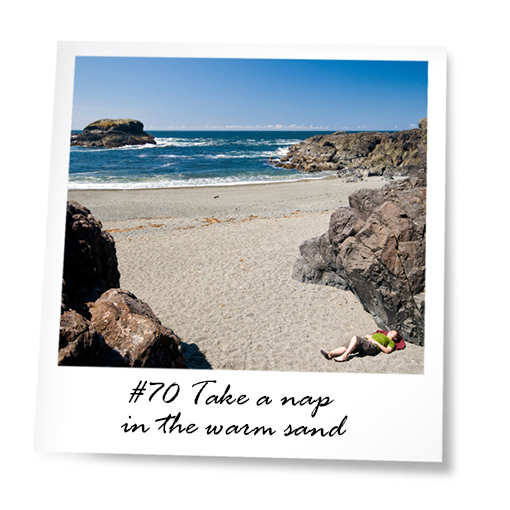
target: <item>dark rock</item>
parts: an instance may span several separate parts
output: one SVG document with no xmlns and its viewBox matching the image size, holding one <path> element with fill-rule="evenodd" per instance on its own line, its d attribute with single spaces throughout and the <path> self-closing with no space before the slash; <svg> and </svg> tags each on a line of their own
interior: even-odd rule
<svg viewBox="0 0 510 510">
<path fill-rule="evenodd" d="M 73 366 L 127 366 L 122 357 L 107 345 L 103 337 L 91 326 L 90 322 L 74 310 L 66 310 L 61 314 L 58 361 L 58 365 Z"/>
<path fill-rule="evenodd" d="M 129 292 L 121 289 L 109 289 L 100 298 L 90 305 L 92 327 L 102 335 L 109 346 L 120 354 L 128 366 L 135 367 L 174 368 L 185 368 L 185 361 L 180 350 L 180 340 L 171 330 L 164 327 L 148 305 Z"/>
<path fill-rule="evenodd" d="M 344 179 L 345 182 L 354 182 L 363 181 L 364 179 L 362 171 L 359 169 L 355 169 L 347 167 L 342 167 L 337 170 L 337 176 Z"/>
<path fill-rule="evenodd" d="M 118 289 L 120 280 L 114 240 L 86 208 L 75 202 L 67 202 L 66 230 L 58 363 L 62 365 L 89 366 L 187 368 L 180 350 L 180 340 L 173 332 L 162 325 L 148 305 L 127 291 Z"/>
<path fill-rule="evenodd" d="M 63 301 L 71 308 L 79 308 L 79 304 L 95 300 L 109 288 L 120 287 L 120 274 L 118 269 L 116 251 L 113 238 L 92 215 L 90 211 L 76 202 L 70 201 L 67 204 L 64 266 L 63 275 Z"/>
<path fill-rule="evenodd" d="M 300 246 L 300 251 L 302 256 L 295 260 L 292 274 L 292 278 L 303 283 L 310 283 L 328 285 L 347 290 L 348 285 L 344 278 L 336 272 L 336 267 L 334 263 L 335 258 L 327 232 L 320 237 L 304 241 Z"/>
<path fill-rule="evenodd" d="M 391 182 L 376 190 L 359 190 L 349 197 L 349 207 L 341 208 L 331 215 L 329 230 L 323 236 L 306 241 L 300 245 L 301 256 L 294 264 L 293 277 L 299 281 L 328 284 L 351 290 L 382 330 L 396 329 L 411 343 L 423 345 L 424 328 L 426 190 L 426 176 L 423 170 L 407 179 Z"/>
<path fill-rule="evenodd" d="M 85 127 L 81 134 L 71 135 L 71 145 L 91 147 L 107 147 L 111 148 L 129 145 L 157 144 L 153 136 L 147 133 L 143 130 L 143 125 L 140 121 L 131 119 L 101 119 L 90 124 Z"/>
<path fill-rule="evenodd" d="M 418 150 L 424 167 L 427 168 L 427 143 L 428 123 L 427 118 L 423 118 L 425 119 L 420 119 L 419 124 L 422 134 L 422 138 L 421 142 L 418 146 Z"/>
<path fill-rule="evenodd" d="M 316 135 L 290 147 L 284 159 L 282 158 L 276 165 L 308 172 L 316 172 L 330 170 L 340 170 L 346 167 L 362 171 L 366 175 L 375 175 L 380 176 L 389 171 L 393 171 L 395 175 L 410 175 L 415 169 L 424 167 L 424 154 L 426 150 L 423 140 L 426 135 L 426 119 L 421 119 L 420 128 L 392 133 L 378 132 L 368 132 L 352 133 L 338 132 L 326 135 Z M 342 173 L 338 176 L 348 177 Z"/>
</svg>

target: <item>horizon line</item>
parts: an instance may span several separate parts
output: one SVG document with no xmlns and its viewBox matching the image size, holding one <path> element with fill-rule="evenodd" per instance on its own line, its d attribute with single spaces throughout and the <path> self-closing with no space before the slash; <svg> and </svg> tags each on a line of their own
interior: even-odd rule
<svg viewBox="0 0 510 510">
<path fill-rule="evenodd" d="M 355 132 L 400 131 L 415 129 L 419 129 L 419 126 L 413 126 L 406 128 L 401 128 L 395 127 L 390 129 L 388 128 L 350 128 L 346 127 L 330 129 L 331 128 L 292 128 L 278 129 L 254 127 L 230 128 L 223 127 L 219 128 L 204 127 L 192 128 L 187 127 L 157 128 L 152 127 L 148 128 L 144 126 L 143 128 L 146 132 L 153 131 L 221 131 L 243 132 L 252 131 L 277 132 L 297 132 L 301 131 L 305 132 L 318 131 L 326 131 L 331 132 L 346 131 Z M 71 131 L 83 131 L 84 128 L 71 128 Z"/>
</svg>

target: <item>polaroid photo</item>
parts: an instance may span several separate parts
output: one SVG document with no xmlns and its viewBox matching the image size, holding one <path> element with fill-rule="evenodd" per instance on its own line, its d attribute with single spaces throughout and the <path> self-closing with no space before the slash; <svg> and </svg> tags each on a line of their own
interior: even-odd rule
<svg viewBox="0 0 510 510">
<path fill-rule="evenodd" d="M 35 444 L 39 451 L 240 457 L 442 462 L 446 80 L 446 52 L 439 47 L 300 46 L 61 42 L 58 46 Z"/>
</svg>

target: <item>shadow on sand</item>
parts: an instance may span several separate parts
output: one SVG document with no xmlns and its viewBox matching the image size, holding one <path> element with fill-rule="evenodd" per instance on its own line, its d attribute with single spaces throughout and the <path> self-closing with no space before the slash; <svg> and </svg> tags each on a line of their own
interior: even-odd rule
<svg viewBox="0 0 510 510">
<path fill-rule="evenodd" d="M 209 363 L 206 358 L 197 345 L 193 343 L 189 344 L 182 342 L 181 345 L 181 351 L 186 361 L 186 364 L 189 369 L 212 369 L 212 367 Z"/>
</svg>

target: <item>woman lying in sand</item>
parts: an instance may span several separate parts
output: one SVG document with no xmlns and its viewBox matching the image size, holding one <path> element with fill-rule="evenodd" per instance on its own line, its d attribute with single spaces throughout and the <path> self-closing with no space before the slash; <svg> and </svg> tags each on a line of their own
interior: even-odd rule
<svg viewBox="0 0 510 510">
<path fill-rule="evenodd" d="M 401 336 L 395 329 L 386 334 L 379 331 L 365 337 L 353 336 L 352 339 L 341 347 L 331 351 L 320 350 L 321 354 L 329 360 L 333 359 L 338 362 L 342 362 L 347 360 L 351 354 L 358 353 L 366 355 L 376 355 L 381 351 L 387 354 L 391 353 L 396 347 L 396 342 L 403 343 Z"/>
</svg>

